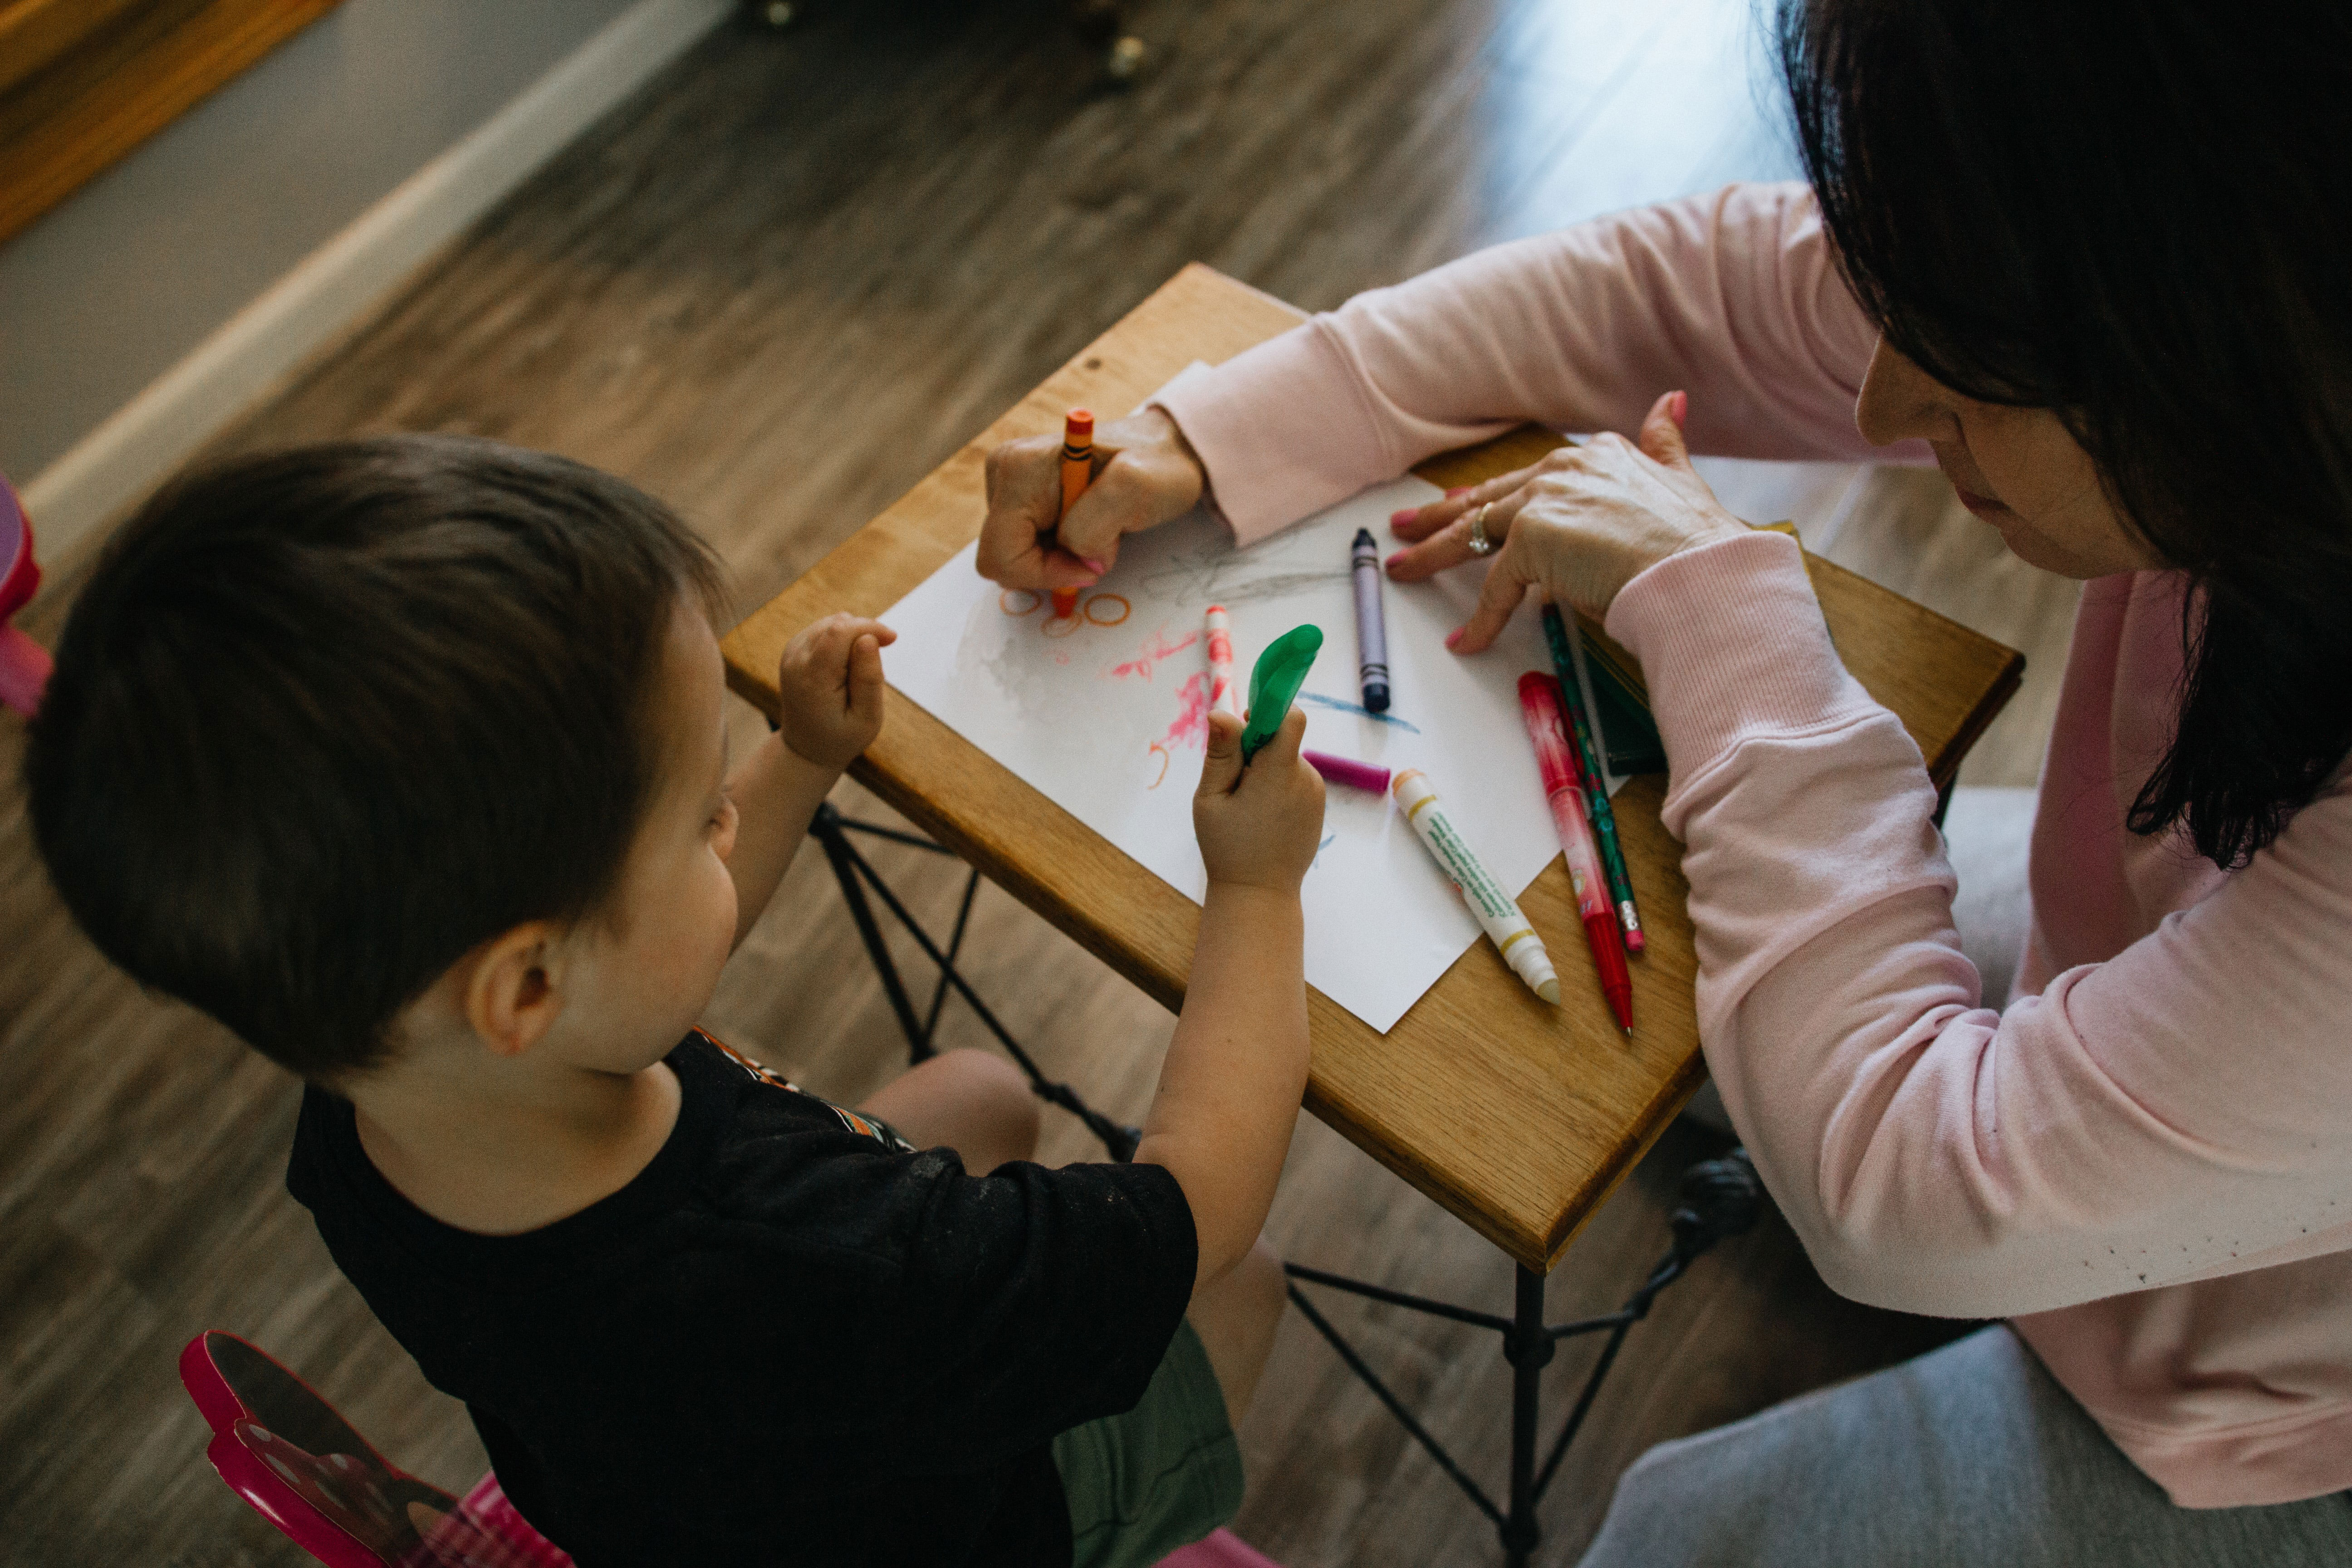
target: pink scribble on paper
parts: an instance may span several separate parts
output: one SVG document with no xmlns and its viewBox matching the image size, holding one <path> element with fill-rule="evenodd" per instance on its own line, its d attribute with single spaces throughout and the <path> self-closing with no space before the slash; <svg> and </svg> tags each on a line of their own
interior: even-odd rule
<svg viewBox="0 0 2352 1568">
<path fill-rule="evenodd" d="M 1155 634 L 1150 644 L 1141 650 L 1137 658 L 1112 667 L 1108 673 L 1113 678 L 1139 676 L 1148 680 L 1152 679 L 1156 665 L 1194 646 L 1199 640 L 1199 633 L 1188 634 L 1180 640 L 1171 643 L 1163 630 Z"/>
<path fill-rule="evenodd" d="M 1206 671 L 1200 671 L 1188 678 L 1179 691 L 1179 707 L 1177 716 L 1160 743 L 1171 749 L 1204 743 L 1208 726 L 1210 690 L 1210 677 Z"/>
</svg>

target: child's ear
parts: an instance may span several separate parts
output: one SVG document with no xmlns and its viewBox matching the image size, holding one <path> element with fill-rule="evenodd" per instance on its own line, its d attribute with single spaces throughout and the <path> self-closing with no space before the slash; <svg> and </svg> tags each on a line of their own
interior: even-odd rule
<svg viewBox="0 0 2352 1568">
<path fill-rule="evenodd" d="M 563 1008 L 563 995 L 559 986 L 559 932 L 550 921 L 530 921 L 512 929 L 478 948 L 462 988 L 461 1004 L 465 1017 L 478 1037 L 495 1056 L 520 1056 L 545 1035 Z"/>
</svg>

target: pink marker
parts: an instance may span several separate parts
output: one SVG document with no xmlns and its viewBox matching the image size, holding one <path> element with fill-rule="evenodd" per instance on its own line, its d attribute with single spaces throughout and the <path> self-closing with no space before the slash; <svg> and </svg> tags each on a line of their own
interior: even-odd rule
<svg viewBox="0 0 2352 1568">
<path fill-rule="evenodd" d="M 1608 888 L 1584 804 L 1585 781 L 1570 739 L 1553 678 L 1530 670 L 1520 677 L 1518 688 L 1525 724 L 1535 749 L 1543 782 L 1604 994 L 1622 1028 L 1630 1037 L 1633 1031 L 1630 980 L 1618 921 L 1608 896 Z"/>
<path fill-rule="evenodd" d="M 1327 781 L 1378 794 L 1386 794 L 1392 775 L 1389 769 L 1312 750 L 1302 750 L 1301 757 Z"/>
<path fill-rule="evenodd" d="M 1204 638 L 1211 676 L 1210 708 L 1241 717 L 1234 678 L 1234 662 L 1227 612 L 1223 606 L 1213 604 L 1205 612 Z"/>
</svg>

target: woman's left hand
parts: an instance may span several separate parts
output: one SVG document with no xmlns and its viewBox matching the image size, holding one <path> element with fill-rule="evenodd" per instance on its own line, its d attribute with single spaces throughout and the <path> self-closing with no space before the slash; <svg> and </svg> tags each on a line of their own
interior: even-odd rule
<svg viewBox="0 0 2352 1568">
<path fill-rule="evenodd" d="M 1470 541 L 1474 520 L 1486 508 L 1485 536 L 1497 546 L 1474 615 L 1446 640 L 1457 654 L 1475 654 L 1493 644 L 1531 586 L 1551 600 L 1601 617 L 1620 590 L 1644 569 L 1679 552 L 1748 531 L 1747 525 L 1725 510 L 1690 464 L 1680 425 L 1686 396 L 1675 391 L 1661 396 L 1643 421 L 1638 444 L 1611 432 L 1552 452 L 1537 463 L 1396 518 L 1392 531 L 1413 546 L 1391 556 L 1387 572 L 1397 582 L 1414 582 L 1475 557 Z"/>
</svg>

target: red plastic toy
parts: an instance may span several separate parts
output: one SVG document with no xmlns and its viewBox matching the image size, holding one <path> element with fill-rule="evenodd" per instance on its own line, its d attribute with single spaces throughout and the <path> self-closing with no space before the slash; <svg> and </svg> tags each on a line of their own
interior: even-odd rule
<svg viewBox="0 0 2352 1568">
<path fill-rule="evenodd" d="M 0 479 L 0 703 L 29 717 L 37 709 L 52 667 L 49 654 L 38 644 L 6 622 L 34 596 L 41 577 L 34 559 L 31 526 L 16 494 L 4 479 Z"/>
<path fill-rule="evenodd" d="M 180 1358 L 181 1378 L 215 1434 L 206 1455 L 226 1483 L 280 1531 L 328 1568 L 572 1568 L 572 1559 L 522 1520 L 489 1473 L 462 1500 L 394 1468 L 300 1378 L 236 1335 L 213 1331 L 192 1339 Z"/>
<path fill-rule="evenodd" d="M 462 1500 L 392 1466 L 300 1378 L 241 1337 L 213 1330 L 192 1339 L 180 1358 L 180 1376 L 215 1434 L 206 1455 L 226 1484 L 282 1532 L 329 1568 L 572 1568 L 572 1558 L 531 1527 L 506 1499 L 494 1473 L 485 1475 Z M 1158 1568 L 1280 1568 L 1225 1530 L 1164 1558 Z"/>
</svg>

